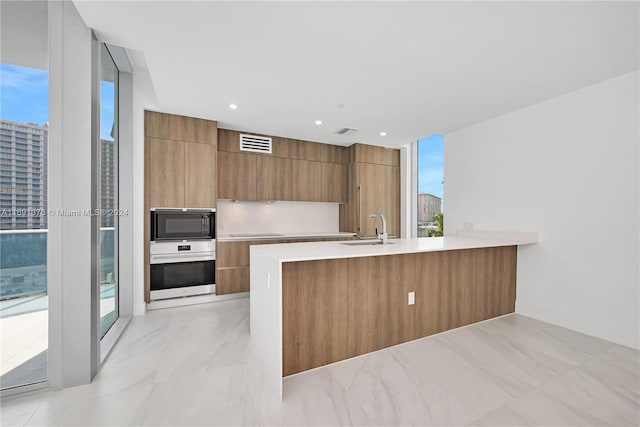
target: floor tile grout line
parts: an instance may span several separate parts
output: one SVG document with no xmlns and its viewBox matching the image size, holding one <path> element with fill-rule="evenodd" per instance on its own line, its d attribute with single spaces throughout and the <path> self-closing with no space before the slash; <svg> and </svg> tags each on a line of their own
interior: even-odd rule
<svg viewBox="0 0 640 427">
<path fill-rule="evenodd" d="M 531 394 L 539 390 L 543 393 L 551 398 L 556 399 L 552 396 L 540 389 L 545 386 L 564 377 L 569 373 L 578 369 L 578 368 L 613 348 L 615 348 L 615 344 L 613 344 L 597 356 L 589 354 L 589 358 L 584 361 L 583 362 L 573 366 L 564 372 L 555 376 L 555 377 L 544 380 L 539 385 L 534 387 L 520 396 L 516 397 L 505 403 L 499 407 L 480 417 L 467 424 L 467 426 L 471 425 L 495 412 L 500 410 L 510 405 L 516 401 L 522 399 Z"/>
<path fill-rule="evenodd" d="M 590 357 L 583 362 L 577 365 L 573 366 L 561 374 L 558 375 L 543 382 L 538 386 L 528 391 L 522 395 L 507 402 L 501 406 L 495 409 L 481 417 L 466 425 L 468 426 L 471 425 L 495 412 L 504 408 L 510 405 L 516 401 L 522 399 L 535 392 L 539 391 L 543 393 L 548 397 L 555 400 L 558 399 L 553 396 L 540 389 L 551 383 L 559 380 L 564 377 L 571 372 L 578 370 L 582 366 L 587 363 L 593 360 L 611 349 L 615 348 L 615 344 L 612 344 L 609 348 L 598 355 L 589 355 Z"/>
<path fill-rule="evenodd" d="M 33 411 L 27 420 L 23 425 L 23 426 L 27 426 L 31 420 L 40 409 L 35 410 L 37 411 Z"/>
</svg>

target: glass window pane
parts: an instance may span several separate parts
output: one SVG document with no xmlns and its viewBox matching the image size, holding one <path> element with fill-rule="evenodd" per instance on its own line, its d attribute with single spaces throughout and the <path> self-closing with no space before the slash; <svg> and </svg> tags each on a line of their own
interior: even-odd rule
<svg viewBox="0 0 640 427">
<path fill-rule="evenodd" d="M 417 237 L 429 237 L 442 236 L 444 224 L 443 209 L 443 198 L 444 136 L 440 134 L 434 134 L 418 141 L 418 190 L 417 201 L 418 209 L 417 220 L 418 224 Z"/>
<path fill-rule="evenodd" d="M 46 186 L 47 176 L 48 110 L 49 83 L 48 79 L 47 2 L 25 2 L 3 1 L 0 5 L 0 35 L 2 55 L 0 66 L 0 335 L 0 385 L 3 390 L 47 381 L 48 323 L 47 262 L 47 199 Z"/>
<path fill-rule="evenodd" d="M 118 209 L 117 197 L 118 177 L 117 158 L 118 146 L 117 105 L 118 71 L 106 47 L 102 44 L 101 51 L 100 96 L 100 140 L 99 185 L 100 232 L 99 237 L 100 252 L 99 267 L 100 325 L 101 338 L 103 337 L 118 318 L 118 273 L 117 268 L 118 216 L 113 214 Z"/>
</svg>

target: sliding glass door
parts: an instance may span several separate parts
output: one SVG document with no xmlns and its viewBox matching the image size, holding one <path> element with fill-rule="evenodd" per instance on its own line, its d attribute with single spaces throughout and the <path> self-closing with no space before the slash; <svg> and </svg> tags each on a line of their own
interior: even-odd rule
<svg viewBox="0 0 640 427">
<path fill-rule="evenodd" d="M 100 57 L 100 127 L 98 173 L 99 177 L 98 181 L 99 227 L 99 269 L 98 273 L 99 281 L 100 336 L 104 337 L 119 316 L 118 297 L 119 288 L 118 283 L 118 70 L 106 46 L 102 43 Z"/>
<path fill-rule="evenodd" d="M 0 3 L 2 51 L 2 62 L 0 66 L 0 343 L 0 384 L 3 394 L 24 390 L 25 386 L 44 383 L 48 377 L 49 302 L 47 284 L 48 191 L 49 76 L 48 65 L 47 3 L 42 1 L 24 2 L 4 1 Z"/>
</svg>

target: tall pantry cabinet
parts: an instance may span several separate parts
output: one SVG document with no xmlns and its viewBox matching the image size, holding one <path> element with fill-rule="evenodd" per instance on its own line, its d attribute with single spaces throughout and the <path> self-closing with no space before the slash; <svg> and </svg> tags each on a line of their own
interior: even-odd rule
<svg viewBox="0 0 640 427">
<path fill-rule="evenodd" d="M 144 240 L 145 301 L 149 303 L 149 268 L 150 208 L 202 208 L 207 209 L 216 208 L 217 122 L 208 120 L 150 111 L 145 111 L 144 127 L 145 131 L 144 207 L 145 211 Z"/>
</svg>

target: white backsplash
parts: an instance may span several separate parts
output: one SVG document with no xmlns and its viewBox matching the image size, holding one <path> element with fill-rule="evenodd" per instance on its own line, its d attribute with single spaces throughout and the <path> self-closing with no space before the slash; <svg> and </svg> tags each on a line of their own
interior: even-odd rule
<svg viewBox="0 0 640 427">
<path fill-rule="evenodd" d="M 216 216 L 218 235 L 258 233 L 291 233 L 324 232 L 330 233 L 339 231 L 339 203 L 315 203 L 275 201 L 271 203 L 265 202 L 240 201 L 236 202 L 218 200 Z"/>
</svg>

